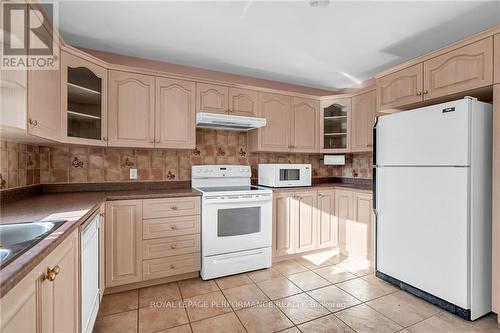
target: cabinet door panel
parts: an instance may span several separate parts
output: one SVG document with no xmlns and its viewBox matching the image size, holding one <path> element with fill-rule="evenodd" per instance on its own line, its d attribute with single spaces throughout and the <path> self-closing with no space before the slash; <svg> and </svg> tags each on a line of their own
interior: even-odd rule
<svg viewBox="0 0 500 333">
<path fill-rule="evenodd" d="M 191 149 L 195 148 L 195 82 L 176 80 L 158 77 L 156 80 L 156 147 L 164 148 Z"/>
<path fill-rule="evenodd" d="M 342 153 L 349 152 L 350 148 L 351 115 L 351 98 L 341 98 L 337 99 L 321 100 L 320 109 L 320 151 L 324 153 Z"/>
<path fill-rule="evenodd" d="M 354 192 L 354 218 L 348 222 L 346 226 L 346 250 L 349 255 L 373 262 L 374 233 L 372 213 L 372 198 L 371 194 Z"/>
<path fill-rule="evenodd" d="M 306 192 L 297 192 L 296 202 L 296 209 L 292 211 L 294 212 L 293 225 L 297 227 L 294 232 L 296 241 L 296 252 L 302 252 L 316 249 L 317 243 L 317 216 L 316 212 L 317 202 L 317 191 L 308 191 Z"/>
<path fill-rule="evenodd" d="M 290 97 L 288 96 L 266 93 L 260 93 L 260 106 L 261 116 L 267 120 L 267 125 L 263 128 L 258 130 L 260 134 L 260 150 L 265 151 L 275 151 L 284 152 L 289 150 L 290 114 Z"/>
<path fill-rule="evenodd" d="M 136 147 L 154 147 L 154 125 L 155 121 L 154 116 L 154 86 L 155 78 L 152 76 L 116 71 L 110 71 L 109 76 L 109 140 L 108 145 L 113 146 Z"/>
<path fill-rule="evenodd" d="M 424 98 L 429 99 L 472 89 L 481 87 L 492 84 L 493 67 L 493 38 L 489 37 L 480 41 L 473 43 L 424 62 Z"/>
<path fill-rule="evenodd" d="M 99 231 L 99 282 L 100 302 L 104 294 L 105 286 L 105 267 L 106 269 L 105 262 L 106 258 L 105 257 L 105 203 L 100 208 Z"/>
<path fill-rule="evenodd" d="M 196 84 L 197 98 L 197 107 L 196 112 L 204 112 L 226 114 L 228 113 L 228 87 L 210 84 L 198 83 Z"/>
<path fill-rule="evenodd" d="M 280 193 L 274 195 L 273 212 L 273 221 L 274 237 L 273 251 L 275 256 L 280 256 L 295 253 L 292 224 L 292 197 L 293 193 Z"/>
<path fill-rule="evenodd" d="M 123 201 L 115 201 L 106 203 L 106 228 L 105 232 L 106 236 L 106 285 L 109 287 L 142 281 L 142 200 L 125 200 Z"/>
<path fill-rule="evenodd" d="M 319 191 L 318 194 L 318 248 L 327 248 L 336 246 L 337 244 L 336 240 L 337 236 L 337 222 L 335 218 L 335 194 L 334 190 L 328 190 L 326 191 Z"/>
<path fill-rule="evenodd" d="M 79 330 L 79 268 L 79 254 L 78 231 L 75 231 L 45 259 L 37 268 L 41 269 L 40 276 L 49 268 L 53 268 L 59 266 L 59 271 L 54 281 L 45 280 L 39 279 L 40 321 L 41 332 L 78 332 Z"/>
<path fill-rule="evenodd" d="M 258 114 L 257 110 L 258 104 L 258 94 L 256 91 L 244 89 L 236 88 L 229 88 L 229 114 L 232 115 L 245 116 L 254 117 Z"/>
<path fill-rule="evenodd" d="M 301 98 L 293 97 L 292 102 L 291 131 L 291 141 L 292 151 L 297 152 L 319 152 L 319 101 Z"/>
<path fill-rule="evenodd" d="M 423 85 L 423 63 L 417 64 L 377 79 L 377 103 L 379 111 L 394 108 L 419 102 L 423 100 L 423 95 L 422 91 Z"/>
<path fill-rule="evenodd" d="M 368 151 L 372 150 L 373 142 L 373 127 L 375 119 L 376 107 L 376 91 L 371 91 L 369 92 L 355 96 L 352 99 L 351 137 L 351 151 Z"/>
<path fill-rule="evenodd" d="M 341 251 L 346 252 L 347 248 L 346 246 L 347 242 L 347 225 L 350 224 L 354 214 L 353 199 L 353 191 L 335 190 L 335 215 L 337 219 L 338 229 L 338 241 Z"/>
<path fill-rule="evenodd" d="M 494 36 L 494 82 L 496 83 L 500 83 L 500 33 Z"/>
<path fill-rule="evenodd" d="M 17 332 L 15 333 L 26 332 L 37 332 L 37 295 L 36 282 L 38 275 L 32 271 L 20 282 L 4 296 L 1 299 L 2 306 L 0 308 L 0 331 L 6 333 Z"/>
</svg>

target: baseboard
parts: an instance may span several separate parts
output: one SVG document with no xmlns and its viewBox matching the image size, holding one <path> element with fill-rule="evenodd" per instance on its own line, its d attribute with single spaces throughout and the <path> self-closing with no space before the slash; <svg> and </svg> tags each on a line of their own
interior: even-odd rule
<svg viewBox="0 0 500 333">
<path fill-rule="evenodd" d="M 124 285 L 106 288 L 104 292 L 104 295 L 112 294 L 135 289 L 147 287 L 161 284 L 173 282 L 199 277 L 199 271 L 187 273 L 163 278 L 143 281 Z"/>
</svg>

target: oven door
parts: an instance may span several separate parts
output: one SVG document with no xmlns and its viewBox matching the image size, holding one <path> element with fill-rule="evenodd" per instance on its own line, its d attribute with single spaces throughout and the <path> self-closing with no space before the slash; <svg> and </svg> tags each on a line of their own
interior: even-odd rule
<svg viewBox="0 0 500 333">
<path fill-rule="evenodd" d="M 272 194 L 265 195 L 250 195 L 215 197 L 203 197 L 202 214 L 202 256 L 208 256 L 266 247 L 272 246 Z"/>
</svg>

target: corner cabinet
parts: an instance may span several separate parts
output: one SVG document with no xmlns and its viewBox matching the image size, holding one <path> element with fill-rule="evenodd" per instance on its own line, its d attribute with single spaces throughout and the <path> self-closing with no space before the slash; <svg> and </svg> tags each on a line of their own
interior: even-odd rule
<svg viewBox="0 0 500 333">
<path fill-rule="evenodd" d="M 108 127 L 109 133 L 108 145 L 118 147 L 143 147 L 150 148 L 154 147 L 155 139 L 154 127 L 155 123 L 155 77 L 146 75 L 119 71 L 109 70 L 109 120 Z"/>
<path fill-rule="evenodd" d="M 61 51 L 61 124 L 62 134 L 61 141 L 67 143 L 102 146 L 107 145 L 107 70 L 100 66 L 87 60 L 66 52 Z"/>
<path fill-rule="evenodd" d="M 111 201 L 106 203 L 106 210 L 105 214 L 106 218 L 105 228 L 106 246 L 106 287 L 110 287 L 142 281 L 142 200 L 124 200 L 120 201 Z"/>
<path fill-rule="evenodd" d="M 49 254 L 38 266 L 27 274 L 24 279 L 20 282 L 1 299 L 0 316 L 0 331 L 5 333 L 14 332 L 46 332 L 50 333 L 57 332 L 79 332 L 79 252 L 78 231 L 75 231 Z"/>
<path fill-rule="evenodd" d="M 351 135 L 351 152 L 360 152 L 371 151 L 373 147 L 373 126 L 375 121 L 376 109 L 376 91 L 371 91 L 358 95 L 352 97 Z"/>
<path fill-rule="evenodd" d="M 156 77 L 156 87 L 155 148 L 194 149 L 196 145 L 195 120 L 195 102 L 196 86 L 194 82 L 166 78 Z"/>
<path fill-rule="evenodd" d="M 320 114 L 320 151 L 323 153 L 344 153 L 349 152 L 350 148 L 351 109 L 351 98 L 340 98 L 338 99 L 330 99 L 321 101 Z"/>
</svg>

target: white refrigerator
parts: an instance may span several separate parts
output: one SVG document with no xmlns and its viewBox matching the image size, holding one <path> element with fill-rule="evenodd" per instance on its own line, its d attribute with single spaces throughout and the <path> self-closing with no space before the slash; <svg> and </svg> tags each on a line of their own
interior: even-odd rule
<svg viewBox="0 0 500 333">
<path fill-rule="evenodd" d="M 374 205 L 376 221 L 376 266 L 377 276 L 468 320 L 475 320 L 491 311 L 491 193 L 492 105 L 468 98 L 379 117 L 374 128 Z"/>
</svg>

